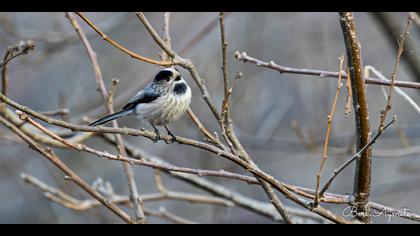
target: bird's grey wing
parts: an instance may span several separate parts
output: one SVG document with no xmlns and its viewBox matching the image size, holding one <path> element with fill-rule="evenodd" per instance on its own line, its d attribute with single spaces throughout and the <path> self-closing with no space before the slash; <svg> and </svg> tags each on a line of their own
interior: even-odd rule
<svg viewBox="0 0 420 236">
<path fill-rule="evenodd" d="M 136 94 L 132 97 L 131 97 L 127 103 L 123 108 L 123 110 L 128 109 L 134 108 L 137 104 L 144 103 L 148 103 L 153 101 L 159 97 L 159 94 L 158 94 L 151 89 L 151 86 L 147 86 L 147 87 Z"/>
</svg>

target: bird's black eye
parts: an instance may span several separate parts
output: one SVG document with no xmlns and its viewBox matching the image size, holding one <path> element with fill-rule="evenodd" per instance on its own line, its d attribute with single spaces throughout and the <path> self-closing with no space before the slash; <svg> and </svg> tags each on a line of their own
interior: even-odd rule
<svg viewBox="0 0 420 236">
<path fill-rule="evenodd" d="M 175 80 L 176 81 L 180 81 L 181 80 L 181 76 L 177 76 Z"/>
</svg>

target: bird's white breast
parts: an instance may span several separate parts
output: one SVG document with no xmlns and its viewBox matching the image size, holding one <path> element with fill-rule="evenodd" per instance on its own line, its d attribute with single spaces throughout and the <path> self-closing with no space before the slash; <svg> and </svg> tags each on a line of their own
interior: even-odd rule
<svg viewBox="0 0 420 236">
<path fill-rule="evenodd" d="M 164 125 L 180 118 L 185 112 L 188 108 L 190 104 L 191 100 L 191 90 L 188 85 L 185 93 L 181 94 L 167 93 L 169 94 L 164 95 L 149 103 L 143 103 L 136 106 L 135 115 L 138 117 L 142 118 L 155 125 Z"/>
</svg>

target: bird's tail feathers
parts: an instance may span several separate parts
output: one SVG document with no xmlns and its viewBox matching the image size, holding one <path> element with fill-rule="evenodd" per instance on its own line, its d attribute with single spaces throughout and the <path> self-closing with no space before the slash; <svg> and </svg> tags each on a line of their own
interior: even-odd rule
<svg viewBox="0 0 420 236">
<path fill-rule="evenodd" d="M 90 126 L 97 126 L 108 122 L 114 120 L 118 118 L 132 113 L 135 110 L 132 108 L 130 109 L 126 109 L 112 114 L 104 117 L 90 124 Z"/>
</svg>

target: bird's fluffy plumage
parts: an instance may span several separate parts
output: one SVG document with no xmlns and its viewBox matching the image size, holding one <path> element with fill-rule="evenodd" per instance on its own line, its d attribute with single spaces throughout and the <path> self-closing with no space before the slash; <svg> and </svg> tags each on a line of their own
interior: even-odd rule
<svg viewBox="0 0 420 236">
<path fill-rule="evenodd" d="M 183 78 L 178 70 L 174 68 L 165 68 L 156 75 L 152 83 L 148 84 L 144 89 L 140 91 L 128 100 L 122 111 L 113 114 L 100 119 L 91 124 L 93 126 L 100 125 L 122 116 L 132 114 L 149 122 L 153 125 L 165 125 L 180 118 L 188 108 L 191 101 L 191 89 Z"/>
</svg>

